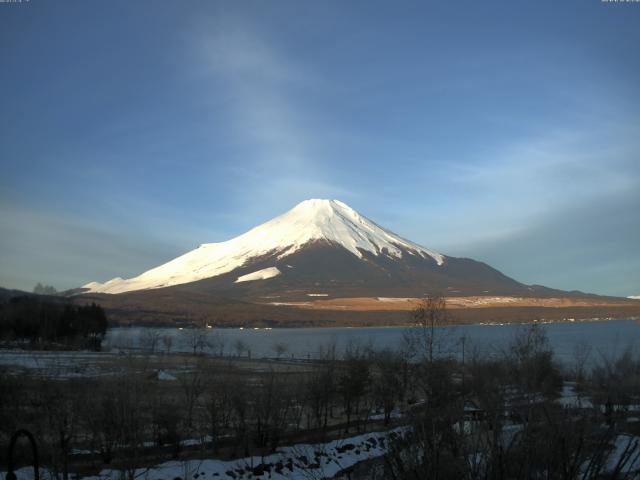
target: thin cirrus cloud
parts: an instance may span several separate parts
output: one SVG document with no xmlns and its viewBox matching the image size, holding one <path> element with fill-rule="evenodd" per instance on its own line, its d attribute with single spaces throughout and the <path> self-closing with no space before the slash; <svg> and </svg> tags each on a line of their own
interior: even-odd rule
<svg viewBox="0 0 640 480">
<path fill-rule="evenodd" d="M 434 199 L 448 192 L 454 198 L 441 208 L 424 208 L 422 202 L 405 210 L 404 214 L 419 220 L 409 229 L 400 217 L 395 227 L 407 236 L 452 255 L 467 256 L 485 261 L 523 282 L 544 284 L 555 287 L 618 295 L 632 295 L 640 281 L 637 268 L 640 246 L 640 224 L 634 220 L 640 208 L 640 193 L 637 189 L 640 167 L 637 157 L 640 146 L 637 133 L 640 129 L 631 119 L 622 122 L 584 124 L 578 129 L 562 131 L 560 126 L 551 124 L 547 135 L 526 138 L 496 146 L 491 154 L 482 153 L 483 161 L 445 162 L 431 174 L 430 185 L 436 185 Z"/>
<path fill-rule="evenodd" d="M 37 211 L 30 208 L 3 205 L 0 209 L 0 229 L 4 233 L 0 238 L 0 270 L 4 273 L 0 277 L 5 286 L 29 289 L 38 282 L 49 282 L 60 288 L 73 288 L 92 280 L 91 273 L 120 275 L 131 271 L 131 265 L 147 264 L 151 266 L 161 258 L 169 259 L 174 252 L 172 246 L 160 240 L 147 238 L 143 242 L 134 236 L 112 231 L 109 225 L 102 225 L 98 222 L 60 214 L 51 215 L 46 211 Z"/>
<path fill-rule="evenodd" d="M 296 105 L 289 92 L 313 89 L 312 75 L 272 47 L 267 38 L 259 36 L 254 29 L 242 28 L 232 21 L 220 22 L 213 25 L 201 26 L 202 33 L 197 39 L 202 62 L 207 73 L 219 89 L 215 94 L 227 97 L 226 110 L 236 142 L 244 147 L 245 157 L 234 168 L 238 176 L 248 179 L 249 185 L 241 185 L 240 194 L 247 188 L 251 188 L 254 195 L 260 196 L 260 191 L 270 195 L 288 191 L 281 184 L 278 189 L 271 185 L 271 181 L 281 183 L 289 176 L 314 178 L 317 185 L 322 183 L 323 172 L 316 158 L 319 146 L 314 144 L 313 136 L 305 127 L 305 114 Z M 296 189 L 294 178 L 291 185 Z"/>
</svg>

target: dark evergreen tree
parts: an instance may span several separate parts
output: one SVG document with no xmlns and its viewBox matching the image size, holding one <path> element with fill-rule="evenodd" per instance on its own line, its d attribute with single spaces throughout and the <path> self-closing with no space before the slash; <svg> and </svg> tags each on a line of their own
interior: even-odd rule
<svg viewBox="0 0 640 480">
<path fill-rule="evenodd" d="M 107 329 L 108 321 L 103 309 L 94 303 L 84 306 L 75 306 L 62 301 L 46 300 L 42 297 L 28 296 L 12 297 L 6 304 L 0 305 L 0 338 L 11 340 L 18 340 L 27 341 L 33 345 L 52 343 L 99 350 Z"/>
</svg>

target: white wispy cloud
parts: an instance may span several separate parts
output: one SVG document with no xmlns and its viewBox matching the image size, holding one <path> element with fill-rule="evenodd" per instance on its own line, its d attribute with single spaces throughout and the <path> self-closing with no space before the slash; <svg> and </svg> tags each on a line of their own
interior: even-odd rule
<svg viewBox="0 0 640 480">
<path fill-rule="evenodd" d="M 578 209 L 590 210 L 612 196 L 636 190 L 640 164 L 637 160 L 640 143 L 637 139 L 640 126 L 631 122 L 602 123 L 566 130 L 557 125 L 550 125 L 547 133 L 514 140 L 506 140 L 472 157 L 461 160 L 451 160 L 431 165 L 430 176 L 421 201 L 406 207 L 407 217 L 421 219 L 408 229 L 407 235 L 434 248 L 443 248 L 454 254 L 469 255 L 481 245 L 510 240 L 515 241 L 528 231 L 533 231 L 560 212 Z"/>
<path fill-rule="evenodd" d="M 330 183 L 316 154 L 320 149 L 313 139 L 313 133 L 307 126 L 309 112 L 298 105 L 299 95 L 314 89 L 314 77 L 311 72 L 275 47 L 270 38 L 252 25 L 246 25 L 231 18 L 226 17 L 200 27 L 201 33 L 196 38 L 201 54 L 200 59 L 217 90 L 211 94 L 227 98 L 225 104 L 236 144 L 247 152 L 240 165 L 235 166 L 236 171 L 245 171 L 249 185 L 239 185 L 238 195 L 246 194 L 246 189 L 250 187 L 253 198 L 294 197 L 297 193 L 283 187 L 283 178 L 292 178 L 291 187 L 306 178 L 321 184 Z M 252 173 L 258 174 L 259 178 L 254 180 Z"/>
</svg>

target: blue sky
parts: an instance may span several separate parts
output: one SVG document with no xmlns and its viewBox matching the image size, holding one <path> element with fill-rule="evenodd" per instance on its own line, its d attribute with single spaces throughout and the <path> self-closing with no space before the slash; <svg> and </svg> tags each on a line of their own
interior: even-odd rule
<svg viewBox="0 0 640 480">
<path fill-rule="evenodd" d="M 380 224 L 412 240 L 447 254 L 483 260 L 522 282 L 615 295 L 640 294 L 640 4 L 581 1 L 496 2 L 194 1 L 33 1 L 0 5 L 0 286 L 28 289 L 40 281 L 65 289 L 94 280 L 133 276 L 204 243 L 229 239 L 309 198 L 338 198 Z"/>
</svg>

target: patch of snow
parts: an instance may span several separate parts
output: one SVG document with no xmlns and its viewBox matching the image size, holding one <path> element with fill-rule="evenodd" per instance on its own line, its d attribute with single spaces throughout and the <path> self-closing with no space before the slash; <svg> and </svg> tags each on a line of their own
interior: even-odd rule
<svg viewBox="0 0 640 480">
<path fill-rule="evenodd" d="M 157 379 L 163 381 L 176 381 L 177 379 L 175 376 L 163 370 L 159 370 L 157 374 Z"/>
<path fill-rule="evenodd" d="M 309 302 L 270 302 L 269 305 L 278 306 L 298 306 L 311 305 L 311 303 Z"/>
<path fill-rule="evenodd" d="M 637 472 L 640 467 L 640 457 L 637 456 L 638 448 L 640 448 L 640 437 L 623 434 L 617 436 L 614 441 L 613 449 L 609 455 L 606 463 L 605 472 L 611 472 L 620 464 L 623 468 L 620 469 L 621 473 Z M 628 478 L 623 475 L 619 478 Z M 635 453 L 632 449 L 635 448 Z"/>
<path fill-rule="evenodd" d="M 360 259 L 365 251 L 377 256 L 382 254 L 398 258 L 405 252 L 435 260 L 438 265 L 443 265 L 445 256 L 409 241 L 381 227 L 338 200 L 327 200 L 313 199 L 302 202 L 289 211 L 233 239 L 219 243 L 202 244 L 197 248 L 169 262 L 147 271 L 136 277 L 128 279 L 115 278 L 103 284 L 92 282 L 82 286 L 91 292 L 116 294 L 129 291 L 158 288 L 187 283 L 224 274 L 249 263 L 252 259 L 273 253 L 280 258 L 288 257 L 312 241 L 327 241 L 341 246 Z"/>
<path fill-rule="evenodd" d="M 330 294 L 322 293 L 308 293 L 307 296 L 312 297 L 328 297 L 329 295 Z"/>
<path fill-rule="evenodd" d="M 590 397 L 578 395 L 575 389 L 575 382 L 564 382 L 560 395 L 556 402 L 567 408 L 593 408 L 593 404 Z"/>
<path fill-rule="evenodd" d="M 501 436 L 503 444 L 510 445 L 515 439 L 517 435 L 521 433 L 524 428 L 523 424 L 507 424 L 502 427 Z"/>
<path fill-rule="evenodd" d="M 270 267 L 260 270 L 238 277 L 234 283 L 239 283 L 248 281 L 263 280 L 275 277 L 281 273 L 277 267 Z"/>
<path fill-rule="evenodd" d="M 213 437 L 207 434 L 204 438 L 200 439 L 187 439 L 180 441 L 180 445 L 189 447 L 190 446 L 199 446 L 213 441 Z"/>
<path fill-rule="evenodd" d="M 413 298 L 405 297 L 377 297 L 377 300 L 381 302 L 405 302 L 413 300 L 411 299 Z"/>
<path fill-rule="evenodd" d="M 460 434 L 470 435 L 473 431 L 477 429 L 479 422 L 468 420 L 463 420 L 457 422 L 452 425 L 454 431 Z"/>
<path fill-rule="evenodd" d="M 480 305 L 496 303 L 514 303 L 519 301 L 522 299 L 519 297 L 484 297 L 480 298 L 474 299 L 474 303 Z"/>
<path fill-rule="evenodd" d="M 640 300 L 640 295 L 635 295 L 631 296 L 626 297 L 629 299 Z"/>
<path fill-rule="evenodd" d="M 26 370 L 54 379 L 65 379 L 72 378 L 93 377 L 101 375 L 100 366 L 112 360 L 115 355 L 110 352 L 77 352 L 43 351 L 3 350 L 0 356 L 0 366 L 7 367 L 8 371 L 17 373 Z"/>
<path fill-rule="evenodd" d="M 77 449 L 72 449 L 70 453 L 72 454 L 70 455 L 89 455 L 99 453 L 101 452 L 95 450 Z"/>
<path fill-rule="evenodd" d="M 399 419 L 403 417 L 402 413 L 399 409 L 395 408 L 390 413 L 390 418 L 393 419 Z M 368 418 L 375 421 L 384 420 L 385 418 L 384 412 L 380 412 L 382 413 L 376 413 L 369 416 Z"/>
</svg>

